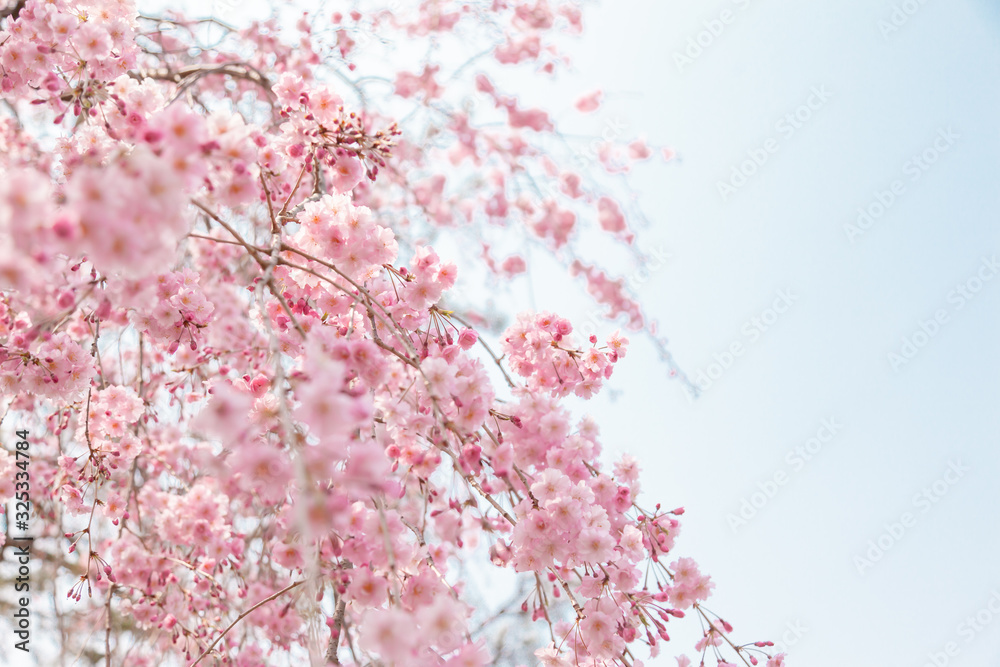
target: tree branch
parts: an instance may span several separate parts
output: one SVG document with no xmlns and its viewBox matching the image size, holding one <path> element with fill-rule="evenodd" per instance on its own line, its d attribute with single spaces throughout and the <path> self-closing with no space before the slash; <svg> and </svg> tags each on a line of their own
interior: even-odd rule
<svg viewBox="0 0 1000 667">
<path fill-rule="evenodd" d="M 202 653 L 189 667 L 195 667 L 205 657 L 209 654 L 217 643 L 244 618 L 263 605 L 279 597 L 285 593 L 303 584 L 306 580 L 303 579 L 293 583 L 283 589 L 260 601 L 241 614 L 215 639 L 211 643 Z"/>
<path fill-rule="evenodd" d="M 337 655 L 341 632 L 343 632 L 344 619 L 346 608 L 346 600 L 341 596 L 338 601 L 333 619 L 333 626 L 330 639 L 325 658 L 329 664 L 337 665 L 341 664 Z"/>
</svg>

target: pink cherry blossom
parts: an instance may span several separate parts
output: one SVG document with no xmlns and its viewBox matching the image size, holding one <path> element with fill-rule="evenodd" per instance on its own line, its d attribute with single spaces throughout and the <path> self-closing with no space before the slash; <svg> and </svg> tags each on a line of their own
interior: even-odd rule
<svg viewBox="0 0 1000 667">
<path fill-rule="evenodd" d="M 595 111 L 599 108 L 603 94 L 601 90 L 597 90 L 579 98 L 575 103 L 575 107 L 581 112 L 588 113 Z"/>
</svg>

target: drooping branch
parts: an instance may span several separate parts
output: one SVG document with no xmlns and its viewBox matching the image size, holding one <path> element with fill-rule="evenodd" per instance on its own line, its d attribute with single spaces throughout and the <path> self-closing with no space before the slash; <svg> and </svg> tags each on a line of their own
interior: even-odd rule
<svg viewBox="0 0 1000 667">
<path fill-rule="evenodd" d="M 179 86 L 176 96 L 178 96 L 199 80 L 208 76 L 221 75 L 248 81 L 262 88 L 270 99 L 275 99 L 270 80 L 256 68 L 246 62 L 231 62 L 219 64 L 204 64 L 192 65 L 176 69 L 165 67 L 150 70 L 140 69 L 129 74 L 137 80 L 153 79 L 173 82 Z"/>
<path fill-rule="evenodd" d="M 195 661 L 191 663 L 190 667 L 194 667 L 202 661 L 212 650 L 216 644 L 220 641 L 241 621 L 257 609 L 281 596 L 306 582 L 304 579 L 295 582 L 275 593 L 261 600 L 242 613 L 220 634 L 214 639 Z"/>
</svg>

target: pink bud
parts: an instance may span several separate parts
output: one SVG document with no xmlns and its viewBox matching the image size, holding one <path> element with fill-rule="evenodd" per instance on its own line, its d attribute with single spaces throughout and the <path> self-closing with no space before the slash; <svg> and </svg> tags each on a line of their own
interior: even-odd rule
<svg viewBox="0 0 1000 667">
<path fill-rule="evenodd" d="M 462 349 L 467 350 L 474 346 L 478 339 L 478 334 L 474 331 L 464 327 L 459 333 L 458 338 L 458 344 Z"/>
<path fill-rule="evenodd" d="M 498 567 L 504 567 L 509 561 L 512 555 L 512 552 L 505 542 L 501 539 L 490 548 L 490 554 L 491 562 Z M 522 611 L 527 611 L 527 601 L 522 606 Z"/>
<path fill-rule="evenodd" d="M 52 229 L 54 234 L 59 238 L 63 240 L 68 240 L 75 236 L 75 229 L 68 218 L 64 216 L 60 216 L 53 224 Z"/>
<path fill-rule="evenodd" d="M 251 392 L 254 396 L 259 397 L 265 393 L 270 383 L 267 377 L 261 374 L 256 376 L 249 384 Z"/>
<path fill-rule="evenodd" d="M 106 297 L 101 303 L 97 309 L 94 314 L 98 319 L 106 319 L 110 316 L 111 312 L 111 302 Z"/>
</svg>

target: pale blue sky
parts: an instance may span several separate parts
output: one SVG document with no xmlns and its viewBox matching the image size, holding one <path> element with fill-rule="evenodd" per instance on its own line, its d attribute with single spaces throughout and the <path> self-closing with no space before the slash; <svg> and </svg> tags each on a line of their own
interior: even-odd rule
<svg viewBox="0 0 1000 667">
<path fill-rule="evenodd" d="M 978 631 L 959 625 L 985 607 L 1000 586 L 997 471 L 1000 279 L 986 280 L 966 303 L 952 290 L 976 277 L 985 259 L 1000 252 L 1000 131 L 1000 9 L 986 0 L 927 0 L 893 32 L 880 31 L 879 20 L 892 20 L 893 2 L 854 0 L 812 3 L 718 0 L 707 3 L 636 1 L 587 8 L 591 33 L 572 49 L 578 77 L 565 81 L 566 94 L 603 86 L 610 102 L 598 115 L 623 115 L 635 131 L 679 151 L 681 162 L 643 166 L 631 178 L 652 223 L 639 243 L 668 248 L 672 260 L 638 291 L 662 324 L 678 362 L 693 376 L 738 341 L 744 350 L 694 404 L 675 383 L 664 385 L 650 346 L 640 343 L 618 369 L 611 385 L 622 393 L 592 406 L 610 448 L 633 453 L 644 461 L 646 495 L 688 509 L 678 550 L 697 557 L 719 584 L 711 606 L 736 626 L 738 640 L 779 639 L 791 623 L 803 634 L 790 649 L 792 666 L 924 666 L 933 652 L 957 667 L 994 666 L 1000 654 L 1000 616 Z M 771 137 L 777 145 L 757 172 L 723 202 L 716 184 Z M 947 319 L 910 361 L 895 370 L 888 360 L 939 308 Z M 883 216 L 851 242 L 844 228 L 896 181 L 899 193 Z M 735 533 L 726 519 L 777 473 L 786 483 Z M 907 511 L 913 518 L 880 560 L 861 574 L 855 560 Z M 674 56 L 726 9 L 730 21 L 694 61 L 680 68 Z M 843 426 L 809 462 L 798 463 L 787 454 L 814 436 L 828 417 Z M 743 327 L 771 307 L 781 289 L 796 301 L 753 341 Z M 793 133 L 775 125 L 807 101 L 816 86 L 830 94 Z M 536 288 L 540 307 L 557 307 L 561 299 Z M 911 159 L 927 150 L 936 161 L 924 171 Z M 926 486 L 938 502 L 914 498 Z M 968 470 L 949 473 L 950 462 Z M 675 665 L 662 657 L 652 665 Z"/>
</svg>

